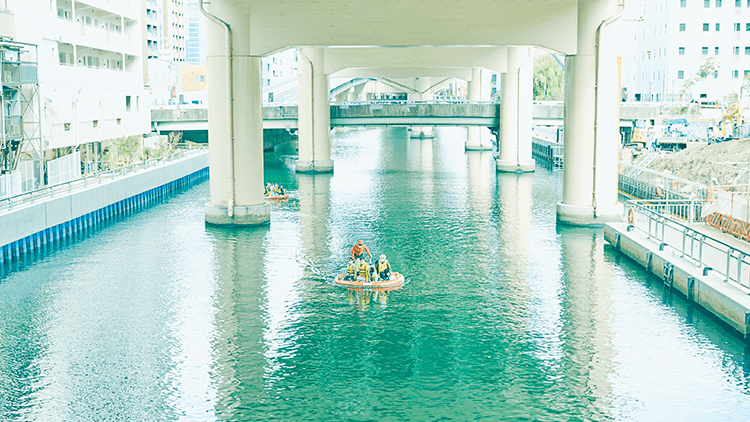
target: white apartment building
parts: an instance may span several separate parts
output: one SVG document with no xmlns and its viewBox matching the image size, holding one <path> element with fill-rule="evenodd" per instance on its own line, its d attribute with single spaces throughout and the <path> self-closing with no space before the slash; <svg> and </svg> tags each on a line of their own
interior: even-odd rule
<svg viewBox="0 0 750 422">
<path fill-rule="evenodd" d="M 632 38 L 633 48 L 627 49 L 623 61 L 631 61 L 636 64 L 626 72 L 624 67 L 621 84 L 628 92 L 627 99 L 633 101 L 678 101 L 687 81 L 696 74 L 702 63 L 708 59 L 716 60 L 719 69 L 698 82 L 684 93 L 683 100 L 695 100 L 701 102 L 721 101 L 738 94 L 744 77 L 750 75 L 750 0 L 644 0 L 644 4 L 631 6 L 641 10 L 639 22 L 631 26 L 635 28 L 634 33 L 623 32 Z"/>
<path fill-rule="evenodd" d="M 11 37 L 16 41 L 37 45 L 42 140 L 47 160 L 69 152 L 71 147 L 90 148 L 94 151 L 99 151 L 104 140 L 133 135 L 141 135 L 150 131 L 150 118 L 144 82 L 145 53 L 142 25 L 142 11 L 145 10 L 141 0 L 110 1 L 106 0 L 9 0 L 3 2 L 6 10 L 4 18 L 13 20 L 14 34 L 7 34 L 9 27 L 4 25 L 0 35 Z"/>
</svg>

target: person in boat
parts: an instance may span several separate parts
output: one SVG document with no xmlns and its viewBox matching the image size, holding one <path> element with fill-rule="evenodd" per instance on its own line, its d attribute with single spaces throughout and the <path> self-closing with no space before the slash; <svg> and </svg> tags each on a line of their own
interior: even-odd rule
<svg viewBox="0 0 750 422">
<path fill-rule="evenodd" d="M 368 247 L 364 244 L 362 240 L 359 240 L 352 248 L 350 254 L 354 259 L 364 259 L 366 253 L 371 261 L 372 257 Z"/>
<path fill-rule="evenodd" d="M 379 258 L 374 267 L 378 276 L 382 280 L 386 280 L 390 279 L 390 277 L 392 270 L 390 264 L 387 260 L 385 255 L 383 253 Z"/>
<path fill-rule="evenodd" d="M 370 282 L 370 267 L 368 263 L 363 259 L 358 259 L 357 270 L 357 280 L 359 281 Z"/>
<path fill-rule="evenodd" d="M 352 281 L 355 279 L 356 269 L 354 258 L 350 257 L 348 263 L 346 277 L 345 275 L 344 280 L 348 281 Z"/>
</svg>

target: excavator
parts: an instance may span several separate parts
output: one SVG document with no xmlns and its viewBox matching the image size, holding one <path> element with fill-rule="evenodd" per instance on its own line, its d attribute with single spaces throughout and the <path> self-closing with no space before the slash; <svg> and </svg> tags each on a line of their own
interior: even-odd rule
<svg viewBox="0 0 750 422">
<path fill-rule="evenodd" d="M 740 138 L 740 129 L 743 123 L 743 111 L 741 103 L 741 99 L 739 99 L 733 104 L 726 108 L 719 123 L 708 128 L 708 144 L 734 140 Z"/>
</svg>

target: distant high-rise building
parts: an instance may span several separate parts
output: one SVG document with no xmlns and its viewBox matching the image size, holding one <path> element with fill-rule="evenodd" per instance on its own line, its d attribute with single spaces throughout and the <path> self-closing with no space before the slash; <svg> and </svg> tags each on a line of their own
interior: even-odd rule
<svg viewBox="0 0 750 422">
<path fill-rule="evenodd" d="M 186 12 L 187 20 L 186 49 L 186 61 L 190 64 L 206 64 L 206 24 L 205 17 L 201 14 L 197 1 L 187 1 L 187 8 Z"/>
</svg>

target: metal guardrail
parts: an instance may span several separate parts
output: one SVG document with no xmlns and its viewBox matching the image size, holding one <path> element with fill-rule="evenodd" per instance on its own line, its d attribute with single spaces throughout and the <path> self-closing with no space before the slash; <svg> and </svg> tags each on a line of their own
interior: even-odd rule
<svg viewBox="0 0 750 422">
<path fill-rule="evenodd" d="M 200 147 L 200 148 L 185 150 L 161 157 L 151 159 L 115 169 L 101 172 L 86 176 L 70 181 L 48 186 L 42 188 L 16 195 L 0 199 L 0 214 L 10 211 L 17 207 L 34 203 L 38 201 L 54 198 L 58 195 L 62 195 L 83 189 L 135 173 L 156 167 L 206 151 L 208 147 Z"/>
<path fill-rule="evenodd" d="M 710 270 L 717 272 L 728 282 L 736 283 L 746 288 L 750 288 L 750 255 L 722 241 L 691 228 L 689 223 L 700 221 L 702 202 L 691 200 L 646 201 L 632 200 L 626 204 L 628 223 L 637 230 L 660 243 L 660 249 L 668 247 L 679 253 L 683 257 L 693 261 L 698 267 L 703 269 L 704 276 Z M 683 220 L 678 222 L 677 217 Z"/>
</svg>

